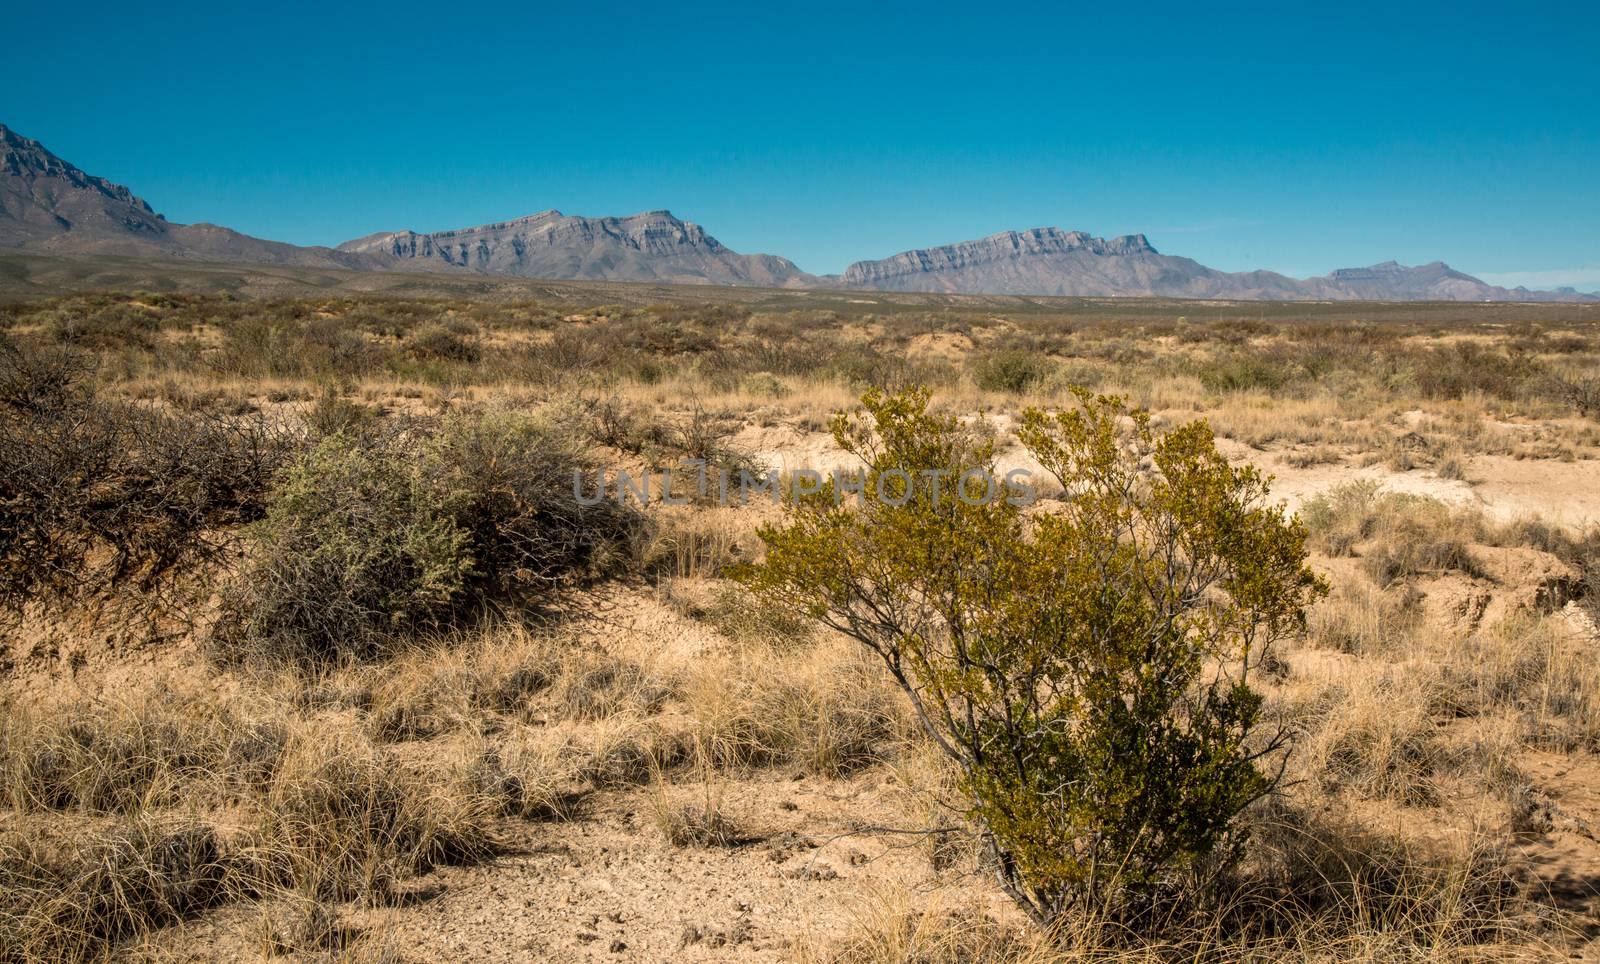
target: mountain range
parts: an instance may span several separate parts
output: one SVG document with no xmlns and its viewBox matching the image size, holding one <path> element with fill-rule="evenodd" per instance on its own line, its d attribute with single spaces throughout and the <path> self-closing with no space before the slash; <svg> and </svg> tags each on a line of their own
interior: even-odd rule
<svg viewBox="0 0 1600 964">
<path fill-rule="evenodd" d="M 0 249 L 55 255 L 117 255 L 179 261 L 231 262 L 391 271 L 421 271 L 535 278 L 981 294 L 1165 297 L 1246 300 L 1600 301 L 1600 294 L 1583 294 L 1569 288 L 1542 291 L 1494 286 L 1438 262 L 1409 268 L 1391 261 L 1302 280 L 1268 271 L 1222 272 L 1183 257 L 1159 253 L 1142 234 L 1106 239 L 1053 227 L 1004 232 L 984 238 L 853 263 L 842 275 L 812 276 L 778 255 L 734 253 L 700 226 L 659 209 L 626 217 L 578 217 L 551 210 L 513 220 L 429 234 L 406 230 L 376 233 L 329 248 L 263 240 L 218 225 L 171 223 L 126 187 L 89 174 L 0 123 Z"/>
<path fill-rule="evenodd" d="M 665 209 L 622 217 L 591 218 L 568 216 L 552 209 L 516 220 L 428 234 L 407 231 L 378 233 L 338 245 L 339 252 L 387 258 L 410 265 L 443 266 L 500 275 L 554 279 L 616 280 L 751 285 L 766 287 L 794 286 L 812 278 L 786 259 L 766 254 L 741 255 L 728 249 L 698 225 L 678 219 Z"/>
</svg>

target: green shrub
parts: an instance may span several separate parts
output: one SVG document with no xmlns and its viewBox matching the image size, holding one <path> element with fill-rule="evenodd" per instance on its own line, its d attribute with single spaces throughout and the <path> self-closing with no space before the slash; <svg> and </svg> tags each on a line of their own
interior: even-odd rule
<svg viewBox="0 0 1600 964">
<path fill-rule="evenodd" d="M 1044 382 L 1052 373 L 1052 366 L 1049 361 L 1034 352 L 1021 349 L 1005 349 L 976 359 L 972 364 L 973 377 L 978 387 L 983 390 L 1021 394 Z"/>
<path fill-rule="evenodd" d="M 264 518 L 248 530 L 253 551 L 227 595 L 216 638 L 224 653 L 286 656 L 297 659 L 368 655 L 401 636 L 445 628 L 493 603 L 536 606 L 557 582 L 594 576 L 628 559 L 640 524 L 637 511 L 612 500 L 582 506 L 574 495 L 574 475 L 588 466 L 569 441 L 524 416 L 504 413 L 458 418 L 432 430 L 419 424 L 392 433 L 336 434 L 321 439 L 287 471 Z"/>
<path fill-rule="evenodd" d="M 1018 437 L 1067 492 L 1057 509 L 1028 517 L 1008 498 L 965 500 L 935 496 L 924 472 L 993 471 L 994 441 L 973 438 L 954 416 L 929 413 L 925 389 L 892 396 L 870 391 L 863 399 L 868 418 L 837 416 L 834 439 L 866 463 L 867 498 L 838 505 L 832 487 L 792 504 L 787 524 L 761 529 L 769 554 L 741 576 L 757 590 L 808 612 L 875 651 L 912 702 L 929 738 L 957 763 L 974 822 L 1007 893 L 1037 920 L 1049 924 L 1072 910 L 1132 918 L 1206 861 L 1221 860 L 1236 814 L 1274 785 L 1255 761 L 1281 744 L 1255 733 L 1263 699 L 1245 681 L 1277 639 L 1305 629 L 1304 607 L 1326 589 L 1305 565 L 1304 530 L 1267 501 L 1267 482 L 1251 467 L 1230 467 L 1203 421 L 1156 434 L 1147 414 L 1080 392 L 1081 410 L 1052 415 L 1030 409 Z"/>
<path fill-rule="evenodd" d="M 1295 366 L 1281 360 L 1254 354 L 1236 354 L 1209 361 L 1199 366 L 1195 374 L 1208 391 L 1223 393 L 1249 391 L 1272 391 L 1282 388 L 1298 375 Z"/>
<path fill-rule="evenodd" d="M 464 332 L 448 326 L 435 324 L 422 327 L 410 335 L 405 342 L 407 350 L 413 357 L 424 360 L 440 360 L 473 363 L 479 361 L 480 353 L 477 343 L 470 338 L 470 331 Z"/>
<path fill-rule="evenodd" d="M 441 514 L 415 467 L 395 442 L 372 441 L 364 445 L 343 434 L 326 437 L 290 468 L 265 517 L 251 528 L 252 555 L 229 599 L 225 638 L 278 652 L 299 655 L 362 654 L 391 634 L 439 627 L 463 591 L 472 565 L 468 535 Z"/>
</svg>

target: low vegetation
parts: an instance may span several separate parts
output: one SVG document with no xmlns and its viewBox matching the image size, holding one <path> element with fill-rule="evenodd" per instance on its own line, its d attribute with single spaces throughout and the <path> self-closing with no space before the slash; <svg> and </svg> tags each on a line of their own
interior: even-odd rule
<svg viewBox="0 0 1600 964">
<path fill-rule="evenodd" d="M 747 577 L 760 591 L 813 614 L 876 653 L 911 701 L 931 740 L 951 758 L 1002 887 L 1043 926 L 1086 913 L 1123 917 L 1178 898 L 1176 884 L 1225 845 L 1240 811 L 1272 789 L 1273 777 L 1256 762 L 1280 751 L 1281 741 L 1256 739 L 1262 698 L 1247 685 L 1248 674 L 1281 638 L 1304 628 L 1304 609 L 1322 588 L 1305 564 L 1304 533 L 1265 503 L 1266 485 L 1252 469 L 1234 469 L 1218 454 L 1203 422 L 1156 435 L 1145 412 L 1128 413 L 1118 400 L 1080 394 L 1080 408 L 1054 415 L 1030 409 L 1020 439 L 1065 490 L 1062 502 L 1027 525 L 1010 491 L 984 501 L 939 494 L 925 481 L 929 472 L 995 483 L 994 444 L 969 437 L 955 417 L 930 413 L 925 391 L 888 396 L 870 392 L 863 399 L 870 424 L 836 420 L 835 440 L 866 463 L 866 499 L 842 507 L 833 488 L 799 502 L 787 527 L 762 529 L 768 558 Z"/>
<path fill-rule="evenodd" d="M 0 961 L 278 957 L 389 961 L 464 956 L 513 932 L 531 956 L 720 954 L 813 961 L 1320 960 L 1546 959 L 1585 952 L 1581 898 L 1563 889 L 1593 859 L 1592 763 L 1600 749 L 1600 531 L 1585 527 L 1581 485 L 1525 514 L 1476 499 L 1493 473 L 1561 471 L 1583 480 L 1600 450 L 1593 386 L 1600 336 L 1571 306 L 1366 306 L 1265 306 L 788 299 L 737 290 L 673 303 L 577 304 L 554 290 L 546 302 L 95 294 L 0 307 Z M 678 470 L 796 482 L 798 469 L 852 466 L 868 493 L 906 478 L 1025 464 L 1042 469 L 1016 501 L 833 499 L 834 491 L 724 506 L 714 484 L 680 503 L 575 499 L 574 476 Z"/>
</svg>

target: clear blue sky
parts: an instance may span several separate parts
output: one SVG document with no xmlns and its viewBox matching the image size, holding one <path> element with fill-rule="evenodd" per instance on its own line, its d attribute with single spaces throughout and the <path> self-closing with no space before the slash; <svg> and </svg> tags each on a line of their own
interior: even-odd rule
<svg viewBox="0 0 1600 964">
<path fill-rule="evenodd" d="M 1017 228 L 1052 225 L 1106 235 L 1144 231 L 1158 248 L 1229 270 L 1266 267 L 1300 276 L 1391 259 L 1413 264 L 1438 259 L 1505 283 L 1600 285 L 1600 3 L 1379 5 L 1329 4 L 1303 14 L 1276 3 L 1218 11 L 1213 4 L 982 4 L 897 4 L 874 13 L 849 5 L 671 3 L 638 8 L 586 2 L 344 5 L 12 4 L 6 10 L 0 119 L 89 171 L 129 185 L 174 221 L 208 220 L 272 239 L 329 244 L 381 229 L 449 229 L 551 208 L 593 216 L 667 207 L 740 251 L 782 253 L 812 272 L 838 272 L 850 261 Z"/>
</svg>

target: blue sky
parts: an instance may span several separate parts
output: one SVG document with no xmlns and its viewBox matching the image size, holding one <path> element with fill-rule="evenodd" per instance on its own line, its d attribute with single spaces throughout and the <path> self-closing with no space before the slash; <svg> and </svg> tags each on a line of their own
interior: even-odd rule
<svg viewBox="0 0 1600 964">
<path fill-rule="evenodd" d="M 837 272 L 852 260 L 1047 224 L 1109 236 L 1144 231 L 1158 248 L 1228 270 L 1264 267 L 1300 276 L 1391 259 L 1410 264 L 1439 260 L 1503 283 L 1600 285 L 1600 4 L 1341 4 L 1296 14 L 1279 5 L 1115 4 L 894 5 L 874 12 L 849 5 L 406 4 L 13 5 L 7 12 L 0 119 L 89 171 L 129 185 L 174 221 L 208 220 L 272 239 L 330 244 L 377 230 L 454 228 L 552 208 L 594 216 L 669 207 L 739 251 L 781 253 L 813 272 Z"/>
</svg>

